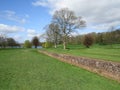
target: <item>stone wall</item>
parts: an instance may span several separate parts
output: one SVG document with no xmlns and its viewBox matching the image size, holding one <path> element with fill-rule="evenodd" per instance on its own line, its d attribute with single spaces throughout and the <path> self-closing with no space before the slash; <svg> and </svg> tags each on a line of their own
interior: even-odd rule
<svg viewBox="0 0 120 90">
<path fill-rule="evenodd" d="M 108 61 L 100 60 L 93 59 L 89 58 L 81 57 L 74 56 L 62 54 L 58 54 L 44 51 L 38 51 L 52 57 L 56 58 L 62 61 L 75 65 L 88 70 L 99 74 L 108 78 L 110 78 L 116 80 L 120 82 L 120 63 Z"/>
</svg>

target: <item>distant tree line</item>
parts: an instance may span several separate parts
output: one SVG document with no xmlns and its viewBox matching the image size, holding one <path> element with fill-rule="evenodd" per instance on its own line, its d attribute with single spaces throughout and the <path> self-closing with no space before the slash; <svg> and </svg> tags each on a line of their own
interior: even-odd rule
<svg viewBox="0 0 120 90">
<path fill-rule="evenodd" d="M 82 44 L 86 46 L 88 48 L 93 44 L 105 45 L 120 44 L 120 29 L 116 29 L 116 30 L 106 32 L 96 33 L 94 32 L 82 35 L 77 35 L 73 36 L 72 34 L 72 36 L 70 35 L 66 37 L 66 41 L 68 41 L 65 43 L 70 44 L 74 44 L 78 45 Z M 50 35 L 49 34 L 47 41 L 49 42 L 43 44 L 47 46 L 45 47 L 51 47 L 52 46 L 51 43 L 53 43 L 54 44 L 52 35 Z M 59 44 L 62 44 L 62 36 L 59 36 L 59 38 L 57 42 L 55 43 Z M 50 36 L 52 37 L 50 39 L 49 35 Z"/>
<path fill-rule="evenodd" d="M 20 47 L 20 44 L 13 39 L 14 38 L 9 38 L 4 35 L 5 34 L 0 34 L 0 48 L 7 48 L 5 47 L 11 48 L 16 47 Z"/>
<path fill-rule="evenodd" d="M 86 45 L 88 42 L 92 44 L 88 44 L 91 45 L 94 43 L 95 44 L 105 45 L 120 44 L 120 29 L 116 29 L 118 30 L 108 31 L 109 32 L 95 33 L 95 32 L 83 35 L 80 35 L 68 37 L 68 43 L 71 44 L 85 44 L 83 45 L 88 46 Z"/>
<path fill-rule="evenodd" d="M 98 43 L 102 45 L 113 44 L 120 44 L 120 29 L 119 29 L 112 31 L 108 32 L 100 33 L 97 34 L 95 40 L 96 38 L 95 43 Z"/>
<path fill-rule="evenodd" d="M 19 44 L 18 42 L 14 40 L 14 38 L 9 37 L 11 38 L 7 37 L 5 36 L 7 35 L 1 34 L 0 34 L 0 48 L 18 48 L 22 47 L 25 48 L 32 48 L 33 45 L 36 49 L 40 44 L 39 39 L 39 38 L 35 36 L 36 37 L 33 37 L 31 41 L 27 40 L 24 40 L 26 41 L 22 44 Z"/>
</svg>

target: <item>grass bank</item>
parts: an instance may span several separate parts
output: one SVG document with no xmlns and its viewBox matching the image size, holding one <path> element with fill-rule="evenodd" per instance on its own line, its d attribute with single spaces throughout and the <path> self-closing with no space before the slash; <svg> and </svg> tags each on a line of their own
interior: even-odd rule
<svg viewBox="0 0 120 90">
<path fill-rule="evenodd" d="M 88 57 L 98 59 L 107 60 L 120 62 L 120 44 L 117 44 L 115 45 L 110 46 L 112 45 L 94 45 L 92 46 L 93 47 L 87 48 L 81 45 L 70 45 L 66 46 L 69 48 L 67 50 L 63 50 L 62 46 L 60 44 L 60 47 L 59 45 L 57 49 L 53 48 L 42 49 L 45 50 L 46 50 L 50 52 L 61 53 L 65 54 L 69 54 L 73 55 L 78 56 Z"/>
</svg>

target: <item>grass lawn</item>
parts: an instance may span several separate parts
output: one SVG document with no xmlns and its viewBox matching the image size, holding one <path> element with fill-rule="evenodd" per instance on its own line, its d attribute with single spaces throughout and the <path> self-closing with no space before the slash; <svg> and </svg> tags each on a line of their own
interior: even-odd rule
<svg viewBox="0 0 120 90">
<path fill-rule="evenodd" d="M 117 45 L 111 45 L 113 46 L 107 45 L 101 45 L 103 46 L 97 45 L 93 45 L 93 46 L 89 48 L 85 48 L 84 46 L 80 45 L 70 45 L 66 46 L 70 49 L 66 50 L 64 50 L 63 51 L 62 46 L 59 46 L 57 49 L 53 48 L 43 49 L 51 52 L 61 53 L 68 54 L 70 54 L 78 56 L 88 57 L 98 59 L 107 60 L 120 62 L 120 44 L 115 44 Z"/>
<path fill-rule="evenodd" d="M 5 50 L 0 50 L 0 90 L 120 90 L 120 84 L 115 81 L 107 79 L 98 75 L 85 70 L 59 61 L 55 59 L 39 53 L 38 54 L 37 50 L 29 49 L 7 49 Z"/>
</svg>

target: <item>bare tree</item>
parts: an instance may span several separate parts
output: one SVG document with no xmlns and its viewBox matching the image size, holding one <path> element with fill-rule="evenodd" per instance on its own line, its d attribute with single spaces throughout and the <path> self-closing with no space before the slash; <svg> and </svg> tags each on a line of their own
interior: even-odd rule
<svg viewBox="0 0 120 90">
<path fill-rule="evenodd" d="M 5 34 L 0 34 L 0 44 L 1 48 L 5 48 L 7 45 L 7 39 Z"/>
<path fill-rule="evenodd" d="M 48 25 L 47 32 L 46 33 L 48 37 L 48 41 L 52 41 L 54 43 L 54 47 L 57 48 L 58 41 L 60 37 L 60 32 L 59 25 L 54 23 L 52 23 Z"/>
<path fill-rule="evenodd" d="M 61 9 L 55 12 L 53 16 L 53 22 L 58 24 L 62 33 L 63 40 L 62 38 L 64 49 L 66 49 L 66 44 L 68 35 L 76 29 L 81 28 L 79 27 L 84 27 L 86 25 L 85 22 L 86 21 L 83 21 L 81 17 L 78 17 L 74 14 L 75 13 L 67 8 L 62 8 L 64 9 Z"/>
</svg>

